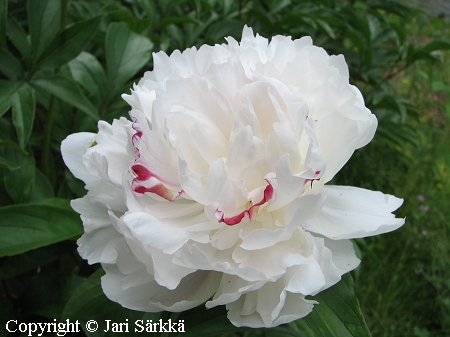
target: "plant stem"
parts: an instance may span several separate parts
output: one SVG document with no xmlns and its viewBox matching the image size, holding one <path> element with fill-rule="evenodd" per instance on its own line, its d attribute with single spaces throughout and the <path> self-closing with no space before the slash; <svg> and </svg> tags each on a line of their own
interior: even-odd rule
<svg viewBox="0 0 450 337">
<path fill-rule="evenodd" d="M 61 7 L 60 26 L 60 31 L 62 31 L 65 29 L 67 22 L 67 16 L 68 4 L 68 0 L 61 0 Z"/>
</svg>

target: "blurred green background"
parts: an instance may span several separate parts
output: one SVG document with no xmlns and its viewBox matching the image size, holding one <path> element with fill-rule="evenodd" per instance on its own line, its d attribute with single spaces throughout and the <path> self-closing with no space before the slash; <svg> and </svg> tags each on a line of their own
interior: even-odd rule
<svg viewBox="0 0 450 337">
<path fill-rule="evenodd" d="M 404 198 L 404 204 L 395 214 L 406 219 L 406 225 L 393 233 L 354 241 L 363 263 L 353 274 L 356 293 L 372 336 L 410 336 L 425 337 L 450 335 L 450 123 L 450 42 L 450 24 L 445 2 L 439 2 L 443 9 L 426 13 L 416 7 L 408 7 L 418 1 L 300 0 L 30 0 L 0 0 L 0 280 L 0 322 L 15 319 L 25 322 L 38 322 L 76 316 L 94 299 L 106 304 L 103 315 L 119 318 L 125 315 L 118 306 L 98 299 L 98 278 L 87 279 L 99 266 L 90 266 L 77 255 L 75 241 L 82 233 L 80 217 L 69 208 L 69 200 L 86 194 L 82 184 L 64 167 L 59 150 L 61 141 L 70 133 L 84 131 L 97 132 L 98 119 L 109 121 L 128 114 L 128 105 L 120 98 L 144 72 L 152 69 L 151 53 L 162 50 L 169 54 L 174 50 L 207 44 L 225 43 L 224 37 L 231 35 L 239 41 L 245 23 L 262 36 L 289 35 L 296 39 L 307 34 L 330 54 L 344 54 L 350 70 L 350 81 L 362 90 L 367 106 L 378 118 L 379 126 L 374 140 L 365 148 L 358 150 L 332 183 L 358 186 L 388 193 Z M 229 333 L 239 336 L 269 334 L 275 336 L 276 332 L 243 330 Z M 1 326 L 0 336 L 9 335 Z M 126 317 L 138 317 L 129 311 Z"/>
</svg>

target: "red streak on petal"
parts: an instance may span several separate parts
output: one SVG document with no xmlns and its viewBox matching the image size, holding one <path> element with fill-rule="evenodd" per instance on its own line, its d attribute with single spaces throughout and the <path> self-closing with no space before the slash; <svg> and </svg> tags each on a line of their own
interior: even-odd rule
<svg viewBox="0 0 450 337">
<path fill-rule="evenodd" d="M 264 191 L 264 196 L 262 200 L 256 204 L 252 206 L 251 206 L 250 210 L 251 209 L 256 206 L 259 206 L 265 203 L 271 199 L 273 195 L 273 187 L 269 182 L 269 185 L 267 185 Z"/>
<path fill-rule="evenodd" d="M 132 128 L 136 131 L 134 135 L 133 133 L 132 139 L 132 143 L 134 152 L 138 160 L 140 158 L 140 154 L 138 146 L 141 139 L 143 135 L 142 130 L 141 130 L 137 120 L 136 118 L 133 118 L 134 122 L 132 124 Z"/>
<path fill-rule="evenodd" d="M 251 206 L 249 209 L 242 212 L 237 215 L 228 218 L 224 217 L 223 212 L 220 221 L 218 222 L 223 222 L 228 225 L 231 226 L 235 225 L 239 223 L 246 217 L 250 220 L 252 220 L 254 215 L 254 208 L 258 206 L 260 206 L 269 201 L 273 196 L 273 186 L 269 183 L 266 187 L 264 191 L 264 195 L 261 201 Z"/>
<path fill-rule="evenodd" d="M 148 169 L 145 165 L 145 163 L 139 162 L 141 157 L 140 155 L 139 144 L 143 136 L 143 133 L 138 122 L 136 118 L 133 118 L 134 120 L 132 127 L 135 131 L 132 137 L 132 143 L 134 151 L 136 157 L 135 162 L 131 167 L 131 169 L 135 175 L 135 177 L 132 182 L 132 188 L 134 192 L 139 194 L 152 193 L 156 194 L 164 199 L 173 202 L 183 191 L 178 192 L 174 192 L 168 188 L 162 183 L 160 178 Z M 144 185 L 142 182 L 152 179 L 152 178 L 156 180 L 150 187 Z"/>
<path fill-rule="evenodd" d="M 136 176 L 135 180 L 140 181 L 144 181 L 149 179 L 153 177 L 158 178 L 158 180 L 160 179 L 143 165 L 141 164 L 133 164 L 131 168 L 136 175 Z"/>
<path fill-rule="evenodd" d="M 223 215 L 222 217 L 219 221 L 219 222 L 223 222 L 228 225 L 231 226 L 235 225 L 241 222 L 242 220 L 245 216 L 248 211 L 246 210 L 237 215 L 232 217 L 226 218 Z"/>
<path fill-rule="evenodd" d="M 134 185 L 133 187 L 133 191 L 139 194 L 149 193 L 153 193 L 156 194 L 166 200 L 173 202 L 181 193 L 174 192 L 167 188 L 161 183 L 158 184 L 151 187 L 147 187 L 142 185 Z"/>
</svg>

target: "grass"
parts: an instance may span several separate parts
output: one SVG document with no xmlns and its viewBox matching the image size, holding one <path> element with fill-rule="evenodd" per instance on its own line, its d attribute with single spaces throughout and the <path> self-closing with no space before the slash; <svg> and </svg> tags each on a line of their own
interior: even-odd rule
<svg viewBox="0 0 450 337">
<path fill-rule="evenodd" d="M 366 148 L 356 153 L 339 177 L 339 183 L 364 180 L 367 188 L 378 189 L 404 198 L 404 204 L 397 212 L 397 216 L 406 217 L 406 224 L 394 233 L 356 241 L 362 253 L 362 264 L 355 273 L 356 291 L 367 322 L 374 337 L 416 336 L 421 337 L 450 336 L 450 131 L 450 52 L 441 52 L 438 56 L 444 61 L 439 65 L 420 63 L 413 65 L 393 81 L 395 89 L 410 98 L 419 113 L 417 119 L 408 121 L 416 131 L 416 144 L 406 144 L 397 148 L 397 152 L 387 151 L 383 140 L 376 139 Z M 425 19 L 422 15 L 418 15 L 409 30 L 411 39 L 417 42 L 450 36 L 450 23 L 437 19 Z M 373 169 L 367 172 L 362 165 L 370 165 Z"/>
</svg>

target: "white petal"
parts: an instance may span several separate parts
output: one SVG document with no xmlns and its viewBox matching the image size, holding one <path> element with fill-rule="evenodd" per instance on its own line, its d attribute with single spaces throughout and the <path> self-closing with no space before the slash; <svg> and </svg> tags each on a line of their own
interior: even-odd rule
<svg viewBox="0 0 450 337">
<path fill-rule="evenodd" d="M 206 302 L 206 308 L 210 308 L 214 307 L 218 305 L 224 305 L 236 301 L 242 294 L 247 292 L 256 290 L 260 288 L 264 285 L 265 281 L 257 282 L 249 282 L 235 275 L 223 274 L 221 280 L 220 285 L 212 300 Z"/>
<path fill-rule="evenodd" d="M 87 151 L 91 146 L 95 139 L 95 134 L 84 132 L 69 135 L 66 139 L 62 141 L 61 146 L 61 151 L 63 159 L 66 165 L 70 170 L 75 177 L 85 182 L 86 184 L 94 181 L 99 179 L 99 177 L 95 175 L 90 171 L 88 171 L 83 161 L 83 158 Z"/>
<path fill-rule="evenodd" d="M 325 247 L 331 250 L 332 254 L 332 259 L 333 263 L 341 276 L 346 273 L 357 268 L 361 261 L 357 258 L 352 242 L 349 240 L 332 240 L 325 238 L 324 241 Z"/>
<path fill-rule="evenodd" d="M 123 218 L 123 220 L 131 231 L 137 240 L 147 247 L 158 249 L 167 254 L 172 254 L 182 246 L 186 242 L 190 239 L 190 233 L 181 228 L 173 227 L 168 225 L 149 214 L 145 213 L 137 213 L 126 214 Z"/>
<path fill-rule="evenodd" d="M 123 173 L 127 171 L 130 164 L 134 158 L 134 154 L 132 150 L 131 144 L 129 144 L 129 136 L 128 132 L 131 128 L 131 122 L 122 117 L 120 120 L 114 120 L 112 125 L 100 120 L 98 124 L 99 131 L 95 138 L 96 145 L 88 149 L 87 153 L 89 156 L 89 152 L 97 152 L 106 158 L 108 165 L 108 176 L 116 185 L 120 186 L 122 183 L 122 179 Z"/>
<path fill-rule="evenodd" d="M 231 250 L 223 251 L 217 250 L 207 245 L 192 244 L 194 245 L 185 245 L 174 255 L 174 262 L 183 266 L 205 270 L 213 270 L 239 276 L 241 278 L 247 281 L 252 282 L 270 279 L 263 273 L 252 266 L 239 266 L 231 257 Z"/>
<path fill-rule="evenodd" d="M 98 228 L 111 226 L 111 221 L 108 213 L 109 209 L 104 203 L 99 202 L 95 202 L 92 198 L 88 196 L 84 196 L 83 198 L 72 200 L 70 204 L 73 209 L 79 214 L 83 222 L 85 232 L 89 232 L 93 230 Z"/>
<path fill-rule="evenodd" d="M 105 227 L 94 230 L 88 233 L 84 233 L 77 241 L 79 254 L 91 264 L 100 263 L 114 263 L 117 257 L 116 244 L 124 238 L 112 227 Z"/>
<path fill-rule="evenodd" d="M 302 224 L 315 215 L 318 211 L 323 203 L 324 197 L 320 194 L 315 195 L 311 194 L 300 197 L 292 202 L 286 211 L 284 220 L 287 225 L 283 227 L 273 230 L 261 228 L 252 230 L 250 233 L 243 237 L 243 240 L 240 247 L 246 250 L 256 250 L 271 247 L 280 242 L 289 240 L 296 229 L 300 228 Z"/>
<path fill-rule="evenodd" d="M 199 271 L 184 278 L 178 287 L 174 290 L 168 290 L 167 288 L 160 286 L 150 278 L 149 282 L 132 287 L 123 287 L 122 282 L 125 277 L 119 270 L 116 265 L 103 264 L 103 268 L 106 273 L 101 280 L 103 290 L 107 297 L 113 301 L 120 303 L 123 306 L 135 310 L 151 312 L 157 312 L 165 310 L 175 312 L 184 311 L 190 309 L 203 303 L 214 294 L 220 281 L 220 274 L 208 271 Z"/>
<path fill-rule="evenodd" d="M 288 270 L 284 277 L 284 278 L 289 280 L 286 285 L 286 290 L 292 293 L 299 293 L 305 295 L 309 295 L 314 293 L 322 289 L 326 283 L 325 281 L 325 277 L 319 264 L 313 257 L 307 259 L 304 264 L 292 267 Z"/>
<path fill-rule="evenodd" d="M 403 200 L 390 195 L 355 187 L 341 186 L 326 186 L 327 199 L 319 214 L 305 223 L 304 228 L 309 231 L 317 233 L 334 240 L 357 238 L 380 234 L 392 231 L 398 228 L 404 224 L 404 219 L 395 218 L 395 216 L 392 212 L 399 208 Z"/>
<path fill-rule="evenodd" d="M 259 290 L 245 294 L 236 301 L 227 305 L 228 317 L 232 324 L 238 327 L 243 326 L 251 327 L 255 328 L 264 327 L 268 328 L 277 326 L 305 316 L 312 311 L 313 304 L 318 302 L 305 300 L 304 296 L 300 294 L 292 294 L 284 290 L 280 291 L 274 284 L 268 284 Z M 254 295 L 257 291 L 257 296 Z"/>
<path fill-rule="evenodd" d="M 345 59 L 343 55 L 331 55 L 329 60 L 329 64 L 332 66 L 336 67 L 339 71 L 339 74 L 344 77 L 347 78 L 349 78 L 349 70 L 347 65 L 345 61 Z"/>
<path fill-rule="evenodd" d="M 152 250 L 152 256 L 154 268 L 154 277 L 156 282 L 160 285 L 165 287 L 170 290 L 177 288 L 184 277 L 196 271 L 198 269 L 189 268 L 175 264 L 173 262 L 173 256 L 156 250 Z"/>
</svg>

